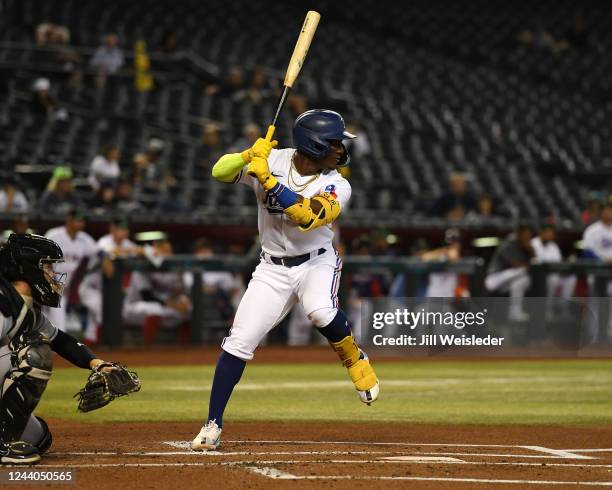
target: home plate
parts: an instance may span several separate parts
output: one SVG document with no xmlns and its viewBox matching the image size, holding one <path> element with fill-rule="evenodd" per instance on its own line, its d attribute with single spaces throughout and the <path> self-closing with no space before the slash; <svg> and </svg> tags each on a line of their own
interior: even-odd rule
<svg viewBox="0 0 612 490">
<path fill-rule="evenodd" d="M 415 456 L 394 456 L 392 457 L 383 457 L 377 459 L 391 461 L 416 462 L 420 463 L 425 462 L 464 462 L 458 458 L 448 457 L 437 457 Z"/>
</svg>

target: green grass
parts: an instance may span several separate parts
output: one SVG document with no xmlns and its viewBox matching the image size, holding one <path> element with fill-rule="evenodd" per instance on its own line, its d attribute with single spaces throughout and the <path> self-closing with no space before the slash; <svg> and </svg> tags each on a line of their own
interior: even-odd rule
<svg viewBox="0 0 612 490">
<path fill-rule="evenodd" d="M 375 366 L 381 382 L 381 398 L 371 408 L 361 404 L 343 368 L 335 364 L 253 364 L 248 367 L 230 402 L 226 415 L 226 419 L 248 421 L 296 420 L 301 421 L 399 422 L 448 424 L 612 425 L 612 360 L 564 360 L 560 361 L 448 362 L 382 363 Z M 68 420 L 90 422 L 123 421 L 200 421 L 206 416 L 213 366 L 182 366 L 178 367 L 136 367 L 143 382 L 141 392 L 113 402 L 109 406 L 89 414 L 76 413 L 76 400 L 71 397 L 84 384 L 86 372 L 79 369 L 56 369 L 38 410 L 40 414 Z"/>
</svg>

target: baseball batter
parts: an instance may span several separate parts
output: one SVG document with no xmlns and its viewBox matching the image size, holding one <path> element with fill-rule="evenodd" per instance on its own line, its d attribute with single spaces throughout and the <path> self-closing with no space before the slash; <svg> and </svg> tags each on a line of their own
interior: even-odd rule
<svg viewBox="0 0 612 490">
<path fill-rule="evenodd" d="M 327 110 L 310 110 L 299 116 L 293 125 L 293 140 L 295 148 L 273 149 L 278 143 L 259 139 L 253 147 L 240 153 L 223 155 L 213 167 L 212 176 L 220 182 L 247 184 L 254 190 L 258 204 L 258 224 L 262 247 L 261 258 L 236 313 L 232 329 L 223 342 L 213 381 L 207 421 L 191 444 L 193 450 L 215 450 L 220 444 L 224 411 L 234 387 L 242 375 L 246 362 L 252 359 L 256 348 L 268 332 L 283 319 L 297 302 L 301 304 L 309 319 L 327 339 L 348 371 L 362 402 L 369 405 L 379 397 L 379 383 L 367 356 L 357 345 L 343 311 L 338 308 L 337 292 L 343 263 L 332 245 L 333 233 L 331 225 L 350 200 L 351 186 L 337 171 L 337 167 L 348 164 L 348 153 L 341 141 L 356 137 L 346 131 L 344 121 L 338 113 Z"/>
</svg>

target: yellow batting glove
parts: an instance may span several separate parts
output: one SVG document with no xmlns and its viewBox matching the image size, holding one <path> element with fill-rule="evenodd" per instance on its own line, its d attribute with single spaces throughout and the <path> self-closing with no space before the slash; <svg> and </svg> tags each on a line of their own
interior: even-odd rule
<svg viewBox="0 0 612 490">
<path fill-rule="evenodd" d="M 263 158 L 258 156 L 254 156 L 251 160 L 248 167 L 247 172 L 248 174 L 256 177 L 261 184 L 265 191 L 270 191 L 278 182 L 276 178 L 271 175 L 268 165 L 267 160 Z"/>
<path fill-rule="evenodd" d="M 270 142 L 263 138 L 258 138 L 252 147 L 242 152 L 241 155 L 245 163 L 250 163 L 253 157 L 257 156 L 266 159 L 268 158 L 270 154 L 272 149 L 278 145 L 278 141 L 275 140 Z"/>
</svg>

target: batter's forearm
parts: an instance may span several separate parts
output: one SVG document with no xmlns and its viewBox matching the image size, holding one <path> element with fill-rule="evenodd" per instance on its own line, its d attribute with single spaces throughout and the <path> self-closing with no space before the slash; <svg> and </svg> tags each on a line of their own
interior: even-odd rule
<svg viewBox="0 0 612 490">
<path fill-rule="evenodd" d="M 236 178 L 242 169 L 248 162 L 246 161 L 241 153 L 233 153 L 224 155 L 216 162 L 212 169 L 212 175 L 216 180 L 227 183 L 231 183 L 235 181 Z"/>
</svg>

